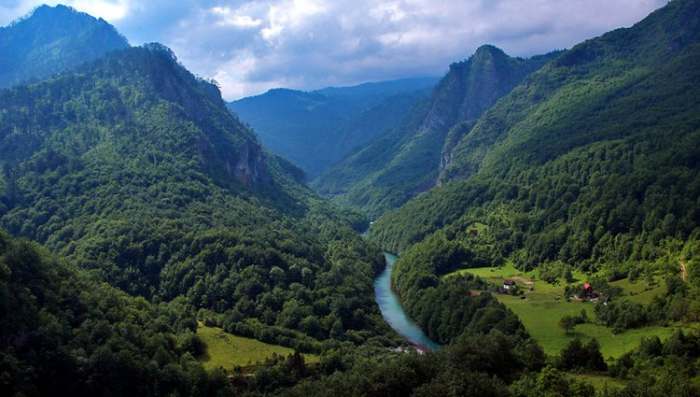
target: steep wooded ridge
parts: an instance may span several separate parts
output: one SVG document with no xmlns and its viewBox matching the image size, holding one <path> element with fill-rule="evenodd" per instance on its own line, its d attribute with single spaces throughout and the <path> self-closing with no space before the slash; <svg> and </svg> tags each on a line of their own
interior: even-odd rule
<svg viewBox="0 0 700 397">
<path fill-rule="evenodd" d="M 400 250 L 467 213 L 492 213 L 496 210 L 510 213 L 514 231 L 520 230 L 519 238 L 539 240 L 544 253 L 528 244 L 524 254 L 542 259 L 555 259 L 560 252 L 567 259 L 583 259 L 600 255 L 619 243 L 619 254 L 630 255 L 628 242 L 619 241 L 622 237 L 647 241 L 655 248 L 663 237 L 687 237 L 698 224 L 698 121 L 700 104 L 697 95 L 700 18 L 697 0 L 675 1 L 629 29 L 620 29 L 577 45 L 527 79 L 481 117 L 475 126 L 455 146 L 444 172 L 445 185 L 409 203 L 401 209 L 383 218 L 375 230 L 378 238 L 390 247 Z M 595 249 L 597 243 L 607 244 L 606 250 Z M 646 248 L 647 255 L 656 249 Z"/>
<path fill-rule="evenodd" d="M 569 266 L 602 274 L 613 280 L 631 274 L 662 272 L 672 263 L 671 275 L 677 272 L 678 258 L 697 245 L 700 233 L 700 32 L 700 0 L 676 0 L 629 29 L 620 29 L 577 45 L 525 80 L 479 119 L 474 127 L 456 144 L 443 175 L 445 183 L 377 221 L 371 235 L 388 249 L 405 252 L 396 264 L 395 284 L 413 314 L 424 326 L 439 327 L 426 309 L 436 305 L 429 291 L 449 288 L 448 283 L 438 277 L 455 269 L 498 264 L 509 258 L 520 269 L 551 266 Z M 695 316 L 693 309 L 671 311 L 667 301 L 657 300 L 649 308 L 655 311 L 651 318 L 689 321 Z M 697 296 L 697 291 L 676 294 L 677 305 L 689 305 Z"/>
<path fill-rule="evenodd" d="M 0 224 L 11 233 L 44 243 L 53 251 L 126 292 L 155 299 L 171 300 L 183 295 L 194 307 L 212 311 L 206 316 L 230 331 L 311 351 L 321 349 L 321 340 L 363 342 L 387 331 L 373 302 L 372 279 L 382 264 L 378 250 L 365 243 L 350 226 L 360 218 L 338 212 L 297 182 L 298 169 L 262 149 L 254 135 L 229 112 L 215 85 L 197 78 L 179 65 L 172 52 L 159 44 L 113 52 L 93 63 L 39 83 L 0 91 L 0 160 L 3 170 Z"/>
<path fill-rule="evenodd" d="M 468 60 L 451 65 L 448 73 L 436 87 L 430 99 L 415 107 L 411 113 L 395 130 L 384 135 L 349 156 L 319 178 L 314 185 L 321 194 L 337 197 L 339 202 L 364 209 L 374 216 L 399 206 L 415 195 L 434 186 L 442 166 L 450 161 L 453 147 L 476 121 L 480 115 L 527 76 L 556 55 L 556 53 L 525 59 L 510 57 L 494 46 L 486 45 L 481 47 Z"/>
<path fill-rule="evenodd" d="M 398 123 L 417 101 L 427 96 L 438 79 L 428 78 L 416 78 L 364 84 L 356 86 L 327 88 L 309 92 L 285 89 L 275 89 L 261 95 L 242 99 L 229 103 L 229 108 L 253 128 L 267 148 L 302 168 L 311 179 L 351 152 Z"/>
<path fill-rule="evenodd" d="M 128 41 L 117 32 L 115 28 L 102 19 L 97 19 L 87 14 L 78 12 L 69 7 L 59 5 L 55 7 L 41 6 L 36 9 L 28 16 L 6 27 L 0 27 L 0 88 L 14 85 L 25 81 L 42 79 L 56 73 L 70 69 L 83 63 L 91 61 L 111 51 L 128 47 Z"/>
</svg>

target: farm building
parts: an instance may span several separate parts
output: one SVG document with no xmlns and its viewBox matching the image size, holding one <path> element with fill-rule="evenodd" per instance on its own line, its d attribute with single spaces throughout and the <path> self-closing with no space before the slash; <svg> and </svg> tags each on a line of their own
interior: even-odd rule
<svg viewBox="0 0 700 397">
<path fill-rule="evenodd" d="M 600 294 L 594 290 L 592 286 L 589 282 L 585 282 L 582 287 L 577 297 L 581 300 L 596 302 L 600 298 Z"/>
</svg>

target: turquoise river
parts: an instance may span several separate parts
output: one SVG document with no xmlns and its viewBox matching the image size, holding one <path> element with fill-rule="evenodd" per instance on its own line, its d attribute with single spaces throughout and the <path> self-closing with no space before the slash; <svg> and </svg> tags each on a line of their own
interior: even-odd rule
<svg viewBox="0 0 700 397">
<path fill-rule="evenodd" d="M 383 317 L 388 324 L 399 334 L 404 337 L 407 341 L 421 350 L 426 350 L 433 351 L 439 348 L 440 346 L 428 338 L 425 334 L 407 315 L 404 311 L 396 294 L 391 287 L 391 277 L 397 257 L 388 253 L 384 253 L 385 259 L 387 264 L 385 270 L 376 278 L 374 283 L 375 297 Z"/>
</svg>

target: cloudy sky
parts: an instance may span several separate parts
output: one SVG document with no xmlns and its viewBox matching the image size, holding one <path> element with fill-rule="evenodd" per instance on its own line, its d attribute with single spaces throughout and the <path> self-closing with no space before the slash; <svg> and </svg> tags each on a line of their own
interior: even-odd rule
<svg viewBox="0 0 700 397">
<path fill-rule="evenodd" d="M 219 81 L 225 98 L 234 99 L 279 87 L 309 89 L 414 76 L 438 76 L 444 73 L 450 63 L 466 58 L 482 43 L 496 44 L 511 55 L 527 56 L 564 48 L 617 27 L 629 26 L 665 4 L 667 0 L 63 0 L 0 0 L 0 24 L 4 25 L 43 3 L 51 4 L 62 3 L 103 18 L 115 25 L 134 45 L 156 41 L 171 47 L 186 66 L 196 74 Z"/>
</svg>

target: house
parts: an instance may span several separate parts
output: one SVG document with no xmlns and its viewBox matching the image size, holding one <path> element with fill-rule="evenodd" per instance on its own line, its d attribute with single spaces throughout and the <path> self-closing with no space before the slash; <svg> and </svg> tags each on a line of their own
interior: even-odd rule
<svg viewBox="0 0 700 397">
<path fill-rule="evenodd" d="M 592 286 L 589 282 L 585 282 L 583 285 L 581 292 L 579 294 L 579 298 L 583 300 L 588 300 L 594 302 L 598 301 L 599 297 L 600 299 L 600 294 L 594 290 Z"/>
<path fill-rule="evenodd" d="M 593 293 L 593 289 L 590 283 L 586 282 L 583 285 L 583 296 L 585 296 L 589 295 Z"/>
<path fill-rule="evenodd" d="M 504 291 L 511 291 L 516 289 L 517 287 L 515 281 L 506 279 L 508 280 L 504 280 L 503 285 L 502 287 Z"/>
</svg>

